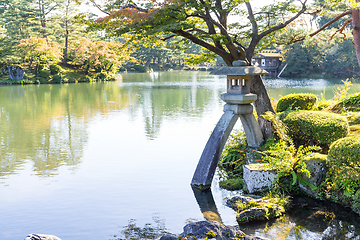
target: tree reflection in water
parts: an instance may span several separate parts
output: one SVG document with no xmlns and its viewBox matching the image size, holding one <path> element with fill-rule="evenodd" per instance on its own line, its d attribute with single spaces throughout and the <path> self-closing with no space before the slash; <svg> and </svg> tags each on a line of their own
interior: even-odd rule
<svg viewBox="0 0 360 240">
<path fill-rule="evenodd" d="M 156 239 L 166 234 L 170 234 L 167 230 L 165 226 L 164 220 L 159 218 L 160 217 L 154 215 L 153 220 L 155 224 L 149 223 L 147 223 L 142 227 L 137 226 L 136 221 L 135 219 L 130 219 L 127 226 L 123 227 L 123 229 L 120 233 L 119 235 L 115 235 L 109 240 L 125 240 L 132 239 L 130 240 L 152 239 Z"/>
</svg>

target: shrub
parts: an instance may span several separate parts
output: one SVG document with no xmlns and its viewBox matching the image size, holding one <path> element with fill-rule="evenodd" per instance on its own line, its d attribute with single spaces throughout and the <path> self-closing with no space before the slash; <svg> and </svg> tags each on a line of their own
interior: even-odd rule
<svg viewBox="0 0 360 240">
<path fill-rule="evenodd" d="M 148 71 L 147 70 L 145 66 L 139 64 L 135 64 L 133 67 L 135 71 L 143 73 Z"/>
<path fill-rule="evenodd" d="M 328 182 L 327 183 L 329 193 L 328 193 L 327 197 L 335 201 L 339 201 L 347 205 L 351 205 L 354 211 L 360 214 L 360 167 L 359 163 L 360 155 L 360 139 L 359 135 L 354 137 L 348 137 L 337 140 L 330 147 L 328 157 L 328 167 L 329 169 L 327 177 Z"/>
<path fill-rule="evenodd" d="M 59 74 L 60 73 L 62 69 L 59 65 L 55 64 L 51 64 L 49 67 L 50 69 L 51 75 Z"/>
<path fill-rule="evenodd" d="M 119 72 L 125 72 L 127 69 L 123 66 L 122 65 L 119 69 Z"/>
<path fill-rule="evenodd" d="M 325 112 L 313 111 L 295 111 L 290 113 L 282 119 L 288 128 L 288 135 L 293 139 L 294 143 L 298 146 L 303 145 L 305 146 L 316 145 L 320 146 L 323 150 L 324 153 L 329 149 L 329 145 L 333 142 L 339 139 L 344 137 L 348 135 L 349 130 L 349 126 L 346 118 L 338 114 Z"/>
<path fill-rule="evenodd" d="M 51 74 L 49 70 L 40 70 L 39 73 L 39 77 L 44 78 L 49 78 L 50 74 Z"/>
<path fill-rule="evenodd" d="M 94 77 L 94 79 L 98 80 L 103 81 L 107 79 L 107 73 L 103 72 L 98 72 L 100 73 L 96 73 Z"/>
<path fill-rule="evenodd" d="M 278 112 L 282 112 L 289 108 L 290 106 L 292 109 L 307 110 L 311 110 L 316 103 L 317 99 L 316 95 L 307 93 L 300 93 L 296 94 L 290 94 L 280 98 L 277 104 L 276 111 Z"/>
<path fill-rule="evenodd" d="M 62 76 L 60 75 L 53 75 L 52 79 L 52 83 L 62 83 L 63 81 Z"/>
</svg>

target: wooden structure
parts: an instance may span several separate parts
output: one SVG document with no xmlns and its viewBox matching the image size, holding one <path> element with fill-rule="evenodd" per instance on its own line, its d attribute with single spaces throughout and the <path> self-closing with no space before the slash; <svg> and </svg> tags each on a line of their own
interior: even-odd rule
<svg viewBox="0 0 360 240">
<path fill-rule="evenodd" d="M 259 53 L 254 55 L 252 59 L 252 65 L 255 66 L 261 67 L 272 75 L 278 76 L 277 75 L 279 74 L 282 61 L 282 57 L 281 53 L 277 50 L 263 50 L 263 51 Z"/>
</svg>

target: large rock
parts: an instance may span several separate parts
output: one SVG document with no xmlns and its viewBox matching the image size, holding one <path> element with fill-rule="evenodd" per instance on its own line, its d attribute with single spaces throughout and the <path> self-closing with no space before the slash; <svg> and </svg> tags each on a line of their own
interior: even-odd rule
<svg viewBox="0 0 360 240">
<path fill-rule="evenodd" d="M 30 234 L 24 239 L 27 240 L 61 240 L 61 239 L 57 237 L 52 235 L 40 234 Z"/>
<path fill-rule="evenodd" d="M 264 240 L 268 238 L 263 238 L 251 235 L 247 235 L 239 229 L 235 227 L 224 225 L 218 222 L 212 221 L 201 221 L 188 224 L 184 227 L 184 232 L 180 235 L 181 239 L 186 240 L 190 240 L 203 239 L 207 237 L 208 239 L 225 240 L 233 240 L 237 239 L 250 240 L 262 239 Z M 169 239 L 168 236 L 166 236 L 166 239 Z M 162 238 L 159 240 L 166 240 Z"/>
<path fill-rule="evenodd" d="M 254 221 L 259 221 L 267 220 L 281 216 L 285 211 L 286 206 L 281 204 L 280 198 L 257 198 L 258 196 L 255 198 L 247 196 L 237 196 L 227 200 L 226 205 L 238 212 L 237 218 L 237 222 L 240 224 L 246 223 Z"/>
<path fill-rule="evenodd" d="M 249 164 L 243 166 L 243 176 L 245 184 L 249 193 L 254 193 L 263 191 L 269 188 L 274 180 L 277 174 L 276 171 L 267 169 L 269 168 L 264 164 Z"/>
<path fill-rule="evenodd" d="M 311 173 L 310 178 L 304 173 L 302 173 L 302 175 L 306 181 L 307 181 L 315 187 L 319 187 L 321 184 L 326 178 L 326 171 L 327 173 L 326 165 L 326 161 L 327 155 L 317 153 L 310 159 L 306 161 L 306 163 Z M 299 183 L 299 185 L 300 189 L 310 196 L 316 197 L 316 194 L 315 189 L 311 189 L 310 185 L 306 185 Z"/>
</svg>

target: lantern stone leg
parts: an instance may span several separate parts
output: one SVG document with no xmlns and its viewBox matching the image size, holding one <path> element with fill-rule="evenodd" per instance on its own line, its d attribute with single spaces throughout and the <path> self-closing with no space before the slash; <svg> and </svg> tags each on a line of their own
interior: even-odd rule
<svg viewBox="0 0 360 240">
<path fill-rule="evenodd" d="M 226 110 L 215 127 L 203 151 L 196 169 L 192 180 L 191 185 L 203 190 L 210 188 L 216 168 L 224 146 L 239 116 L 232 111 L 227 111 Z"/>
</svg>

